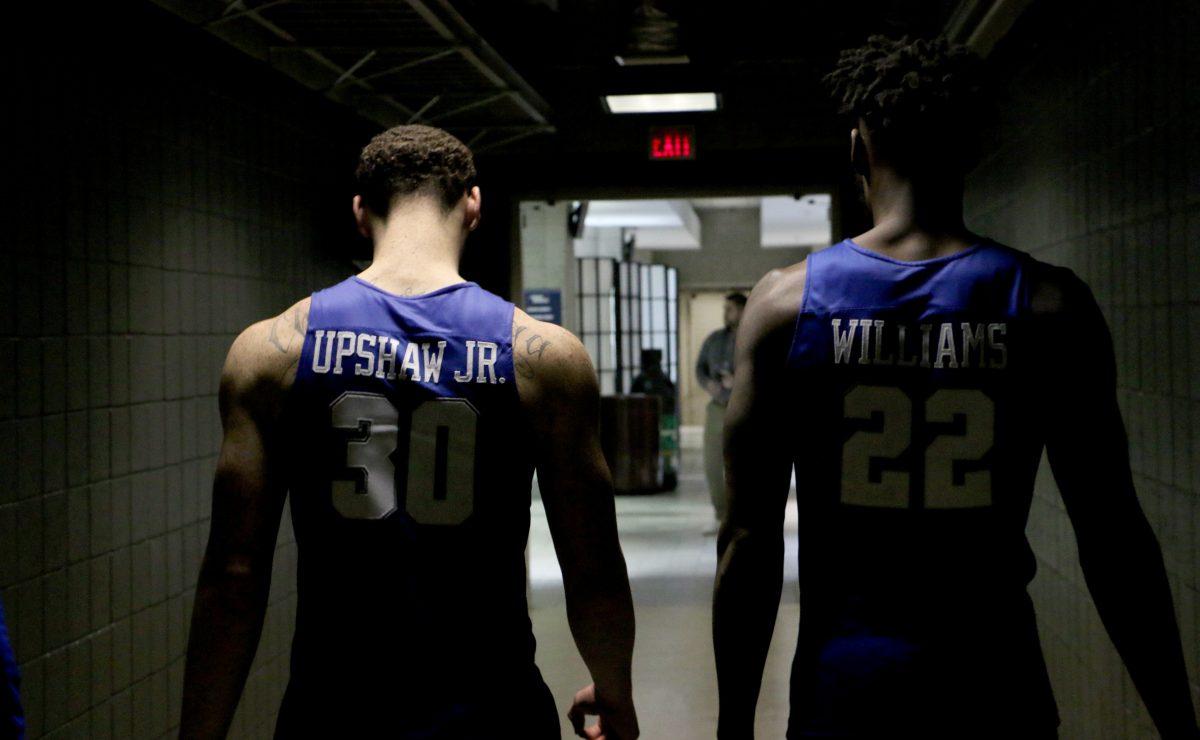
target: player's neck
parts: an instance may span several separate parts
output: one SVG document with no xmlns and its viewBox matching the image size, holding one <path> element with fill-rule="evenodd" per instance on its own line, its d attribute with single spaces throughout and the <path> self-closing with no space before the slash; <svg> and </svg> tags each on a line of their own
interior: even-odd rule
<svg viewBox="0 0 1200 740">
<path fill-rule="evenodd" d="M 391 213 L 387 221 L 375 230 L 373 260 L 371 265 L 361 273 L 360 277 L 385 290 L 405 295 L 420 294 L 463 281 L 459 269 L 463 243 L 463 234 L 454 213 L 447 215 L 434 208 L 413 208 Z"/>
<path fill-rule="evenodd" d="M 978 239 L 965 227 L 962 206 L 963 187 L 961 181 L 938 179 L 918 181 L 900 174 L 889 168 L 873 169 L 868 195 L 868 201 L 875 227 L 855 240 L 869 247 L 890 251 L 896 249 L 931 253 L 902 257 L 907 259 L 924 257 L 967 246 Z"/>
</svg>

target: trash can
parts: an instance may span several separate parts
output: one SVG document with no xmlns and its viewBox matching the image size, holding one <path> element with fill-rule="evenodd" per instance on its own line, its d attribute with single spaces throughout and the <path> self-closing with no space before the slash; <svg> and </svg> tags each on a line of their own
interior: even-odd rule
<svg viewBox="0 0 1200 740">
<path fill-rule="evenodd" d="M 677 394 L 675 386 L 661 367 L 662 351 L 657 349 L 643 349 L 641 355 L 641 371 L 631 384 L 631 392 L 636 393 L 643 393 L 656 396 L 661 399 L 659 423 L 660 441 L 659 445 L 660 455 L 658 477 L 658 489 L 664 491 L 674 491 L 678 484 L 677 470 L 679 445 L 678 440 Z"/>
<path fill-rule="evenodd" d="M 601 400 L 600 430 L 602 447 L 611 472 L 615 491 L 620 494 L 650 493 L 659 490 L 659 423 L 661 400 L 656 396 L 644 394 L 603 396 Z"/>
</svg>

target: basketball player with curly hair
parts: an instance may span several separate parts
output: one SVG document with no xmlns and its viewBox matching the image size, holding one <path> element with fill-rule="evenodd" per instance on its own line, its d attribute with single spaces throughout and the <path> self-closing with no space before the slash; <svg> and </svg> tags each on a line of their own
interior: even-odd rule
<svg viewBox="0 0 1200 740">
<path fill-rule="evenodd" d="M 298 552 L 296 617 L 289 680 L 276 725 L 276 737 L 559 738 L 555 703 L 534 662 L 535 645 L 526 603 L 525 547 L 530 523 L 531 479 L 535 470 L 564 581 L 568 622 L 594 683 L 577 692 L 569 716 L 581 736 L 626 740 L 638 737 L 629 673 L 635 628 L 627 571 L 617 536 L 611 479 L 598 441 L 598 379 L 580 342 L 565 329 L 538 321 L 459 274 L 466 237 L 479 223 L 481 202 L 472 153 L 447 132 L 426 126 L 397 126 L 374 137 L 360 155 L 353 209 L 360 231 L 374 242 L 374 260 L 365 271 L 299 301 L 280 315 L 248 327 L 232 344 L 221 379 L 220 398 L 224 434 L 215 476 L 211 530 L 197 589 L 185 671 L 181 735 L 190 739 L 226 736 L 261 635 L 282 508 L 289 498 Z M 585 714 L 599 715 L 599 723 L 585 728 Z"/>
<path fill-rule="evenodd" d="M 1103 317 L 1087 286 L 1067 269 L 1052 266 L 967 230 L 963 218 L 964 177 L 974 165 L 988 106 L 980 61 L 963 48 L 937 41 L 877 38 L 844 53 L 826 80 L 850 122 L 849 155 L 874 221 L 874 228 L 764 277 L 751 294 L 736 340 L 736 373 L 724 433 L 730 512 L 721 532 L 713 617 L 720 700 L 719 738 L 751 738 L 761 678 L 781 594 L 784 512 L 793 464 L 798 483 L 800 623 L 792 674 L 788 737 L 1055 738 L 1058 718 L 1027 587 L 1036 561 L 1024 534 L 1038 466 L 1045 448 L 1076 535 L 1081 566 L 1098 612 L 1163 737 L 1196 737 L 1196 726 L 1179 635 L 1159 545 L 1138 503 L 1116 391 L 1113 346 Z"/>
</svg>

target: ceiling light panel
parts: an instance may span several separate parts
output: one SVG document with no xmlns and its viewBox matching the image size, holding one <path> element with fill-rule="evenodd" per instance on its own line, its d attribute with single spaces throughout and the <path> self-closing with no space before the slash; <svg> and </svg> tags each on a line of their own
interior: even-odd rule
<svg viewBox="0 0 1200 740">
<path fill-rule="evenodd" d="M 684 112 L 713 111 L 718 109 L 718 95 L 714 92 L 694 92 L 689 93 L 636 94 L 632 95 L 606 95 L 604 99 L 609 111 L 615 114 L 642 114 Z"/>
</svg>

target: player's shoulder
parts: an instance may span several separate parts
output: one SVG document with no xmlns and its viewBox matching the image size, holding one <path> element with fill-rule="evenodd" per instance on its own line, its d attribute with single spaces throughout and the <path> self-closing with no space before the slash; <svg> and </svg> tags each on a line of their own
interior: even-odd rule
<svg viewBox="0 0 1200 740">
<path fill-rule="evenodd" d="M 305 297 L 277 315 L 250 325 L 237 336 L 230 347 L 222 374 L 222 393 L 240 395 L 251 393 L 269 395 L 273 391 L 286 390 L 293 382 L 307 330 L 311 297 Z"/>
<path fill-rule="evenodd" d="M 1067 316 L 1083 313 L 1091 313 L 1095 307 L 1095 300 L 1087 283 L 1069 268 L 1040 261 L 1032 257 L 1028 257 L 1026 271 L 1029 288 L 1029 298 L 1030 312 L 1035 316 Z"/>
<path fill-rule="evenodd" d="M 1095 307 L 1095 300 L 1087 283 L 1068 267 L 1045 262 L 1024 251 L 991 239 L 984 239 L 984 252 L 1020 270 L 1026 283 L 1030 314 L 1036 317 L 1058 316 L 1092 312 Z"/>
<path fill-rule="evenodd" d="M 760 279 L 751 292 L 750 300 L 755 300 L 770 306 L 776 306 L 780 303 L 790 303 L 802 297 L 807 277 L 808 265 L 808 257 L 786 267 L 773 269 L 768 272 Z"/>
<path fill-rule="evenodd" d="M 535 319 L 518 307 L 513 311 L 512 342 L 514 366 L 522 395 L 568 390 L 595 384 L 595 373 L 589 356 L 581 341 L 570 331 L 556 324 Z"/>
<path fill-rule="evenodd" d="M 794 325 L 803 300 L 808 271 L 808 258 L 786 267 L 771 270 L 761 278 L 750 293 L 742 320 L 745 330 L 742 334 L 752 337 L 767 337 L 784 330 L 790 330 Z"/>
</svg>

